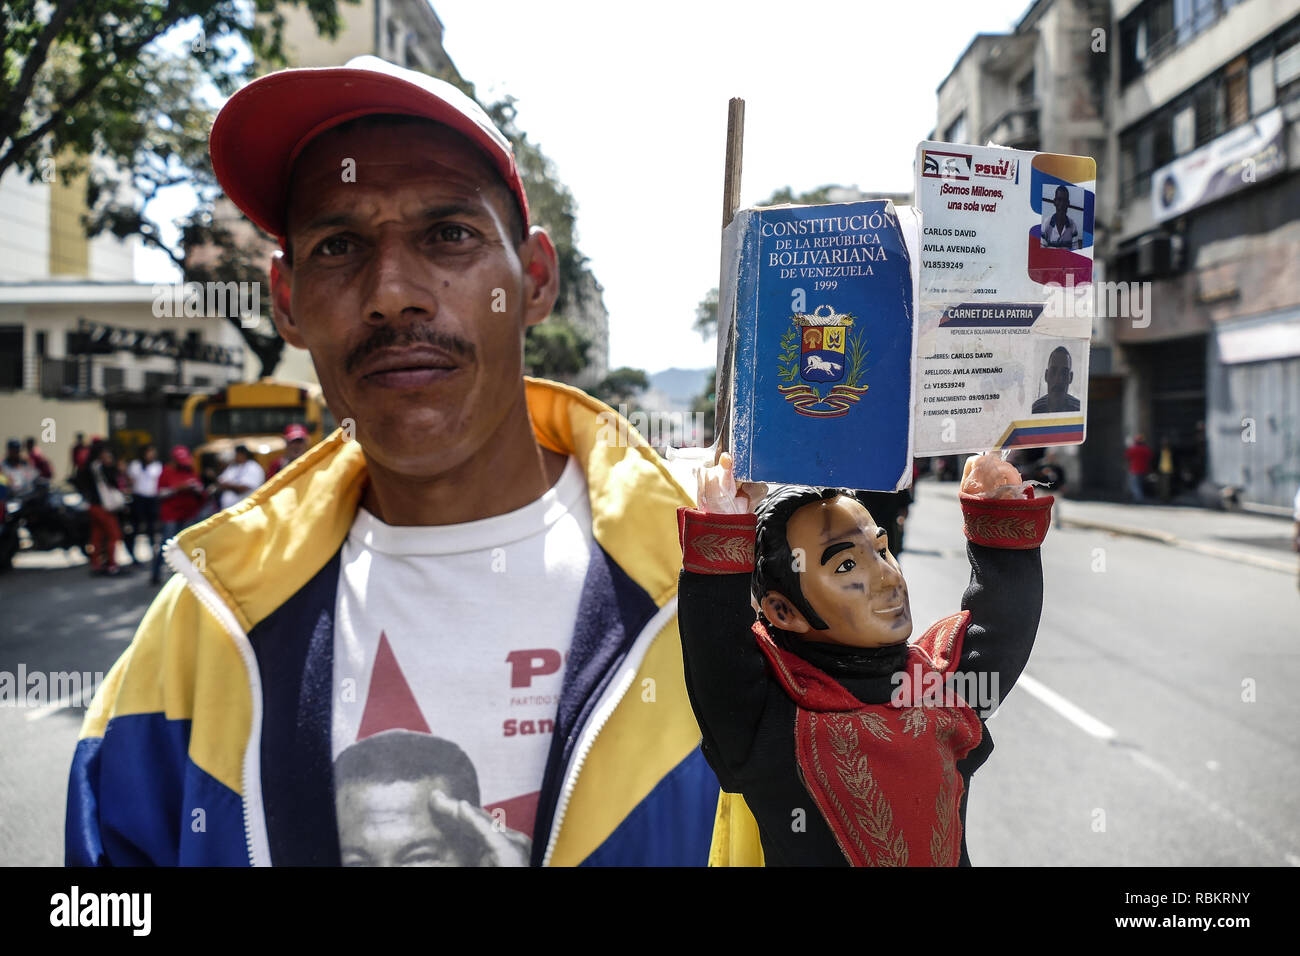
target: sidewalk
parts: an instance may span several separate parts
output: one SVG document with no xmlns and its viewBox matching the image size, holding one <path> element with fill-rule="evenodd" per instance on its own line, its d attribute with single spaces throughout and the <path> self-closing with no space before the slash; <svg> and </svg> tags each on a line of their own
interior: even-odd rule
<svg viewBox="0 0 1300 956">
<path fill-rule="evenodd" d="M 1297 574 L 1300 562 L 1291 545 L 1294 524 L 1291 519 L 1256 514 L 1154 504 L 1133 505 L 1057 498 L 1056 507 L 1061 526 L 1096 530 L 1146 539 L 1220 558 L 1293 575 Z M 920 489 L 922 499 L 927 493 L 957 498 L 959 483 L 924 480 Z"/>
</svg>

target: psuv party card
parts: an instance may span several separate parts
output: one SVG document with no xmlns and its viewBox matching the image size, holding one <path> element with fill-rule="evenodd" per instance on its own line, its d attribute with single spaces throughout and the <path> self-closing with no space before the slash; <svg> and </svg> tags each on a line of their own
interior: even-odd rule
<svg viewBox="0 0 1300 956">
<path fill-rule="evenodd" d="M 911 391 L 913 352 L 913 285 L 911 264 L 898 214 L 889 200 L 841 204 L 760 208 L 745 212 L 736 291 L 736 345 L 733 372 L 732 451 L 737 479 L 892 491 L 911 483 Z"/>
<path fill-rule="evenodd" d="M 916 455 L 929 456 L 1024 446 L 1079 444 L 1085 436 L 1089 348 L 1093 310 L 1093 239 L 1097 166 L 1093 158 L 923 141 L 916 157 L 916 200 L 922 214 L 914 433 Z"/>
</svg>

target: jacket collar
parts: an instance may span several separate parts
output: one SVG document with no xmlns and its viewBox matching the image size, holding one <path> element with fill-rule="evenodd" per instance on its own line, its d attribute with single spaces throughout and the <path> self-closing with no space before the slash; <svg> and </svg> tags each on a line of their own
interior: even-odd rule
<svg viewBox="0 0 1300 956">
<path fill-rule="evenodd" d="M 245 633 L 271 614 L 324 568 L 340 548 L 352 524 L 368 479 L 364 455 L 358 443 L 344 438 L 341 428 L 312 448 L 238 504 L 179 534 L 177 545 L 230 608 Z M 673 516 L 677 507 L 693 503 L 652 448 L 612 409 L 574 387 L 526 377 L 526 398 L 536 440 L 546 448 L 577 457 L 587 477 L 595 540 L 622 570 L 661 607 L 675 594 L 680 553 Z"/>
</svg>

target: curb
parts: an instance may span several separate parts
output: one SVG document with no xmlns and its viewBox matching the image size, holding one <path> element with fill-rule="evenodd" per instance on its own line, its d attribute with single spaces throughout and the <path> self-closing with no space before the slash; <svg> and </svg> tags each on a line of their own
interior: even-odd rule
<svg viewBox="0 0 1300 956">
<path fill-rule="evenodd" d="M 1217 558 L 1295 576 L 1299 570 L 1296 561 L 1278 559 L 1181 538 L 1169 532 L 1071 516 L 1063 515 L 1058 519 L 1061 526 L 1100 531 L 1113 534 L 1147 540 Z M 927 489 L 944 496 L 956 499 L 958 495 L 939 485 L 930 484 Z"/>
<path fill-rule="evenodd" d="M 1167 532 L 1070 517 L 1061 517 L 1060 525 L 1092 530 L 1097 530 L 1119 535 L 1144 539 L 1222 559 L 1292 575 L 1297 574 L 1297 563 L 1276 559 L 1181 538 Z"/>
</svg>

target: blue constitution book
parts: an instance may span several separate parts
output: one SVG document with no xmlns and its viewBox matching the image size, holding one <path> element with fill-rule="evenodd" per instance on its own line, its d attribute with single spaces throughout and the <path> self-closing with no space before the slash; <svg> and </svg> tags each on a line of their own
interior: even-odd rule
<svg viewBox="0 0 1300 956">
<path fill-rule="evenodd" d="M 911 480 L 911 400 L 914 326 L 912 269 L 897 212 L 890 202 L 882 201 L 750 209 L 741 242 L 737 280 L 731 445 L 737 479 L 886 491 L 907 487 Z"/>
</svg>

